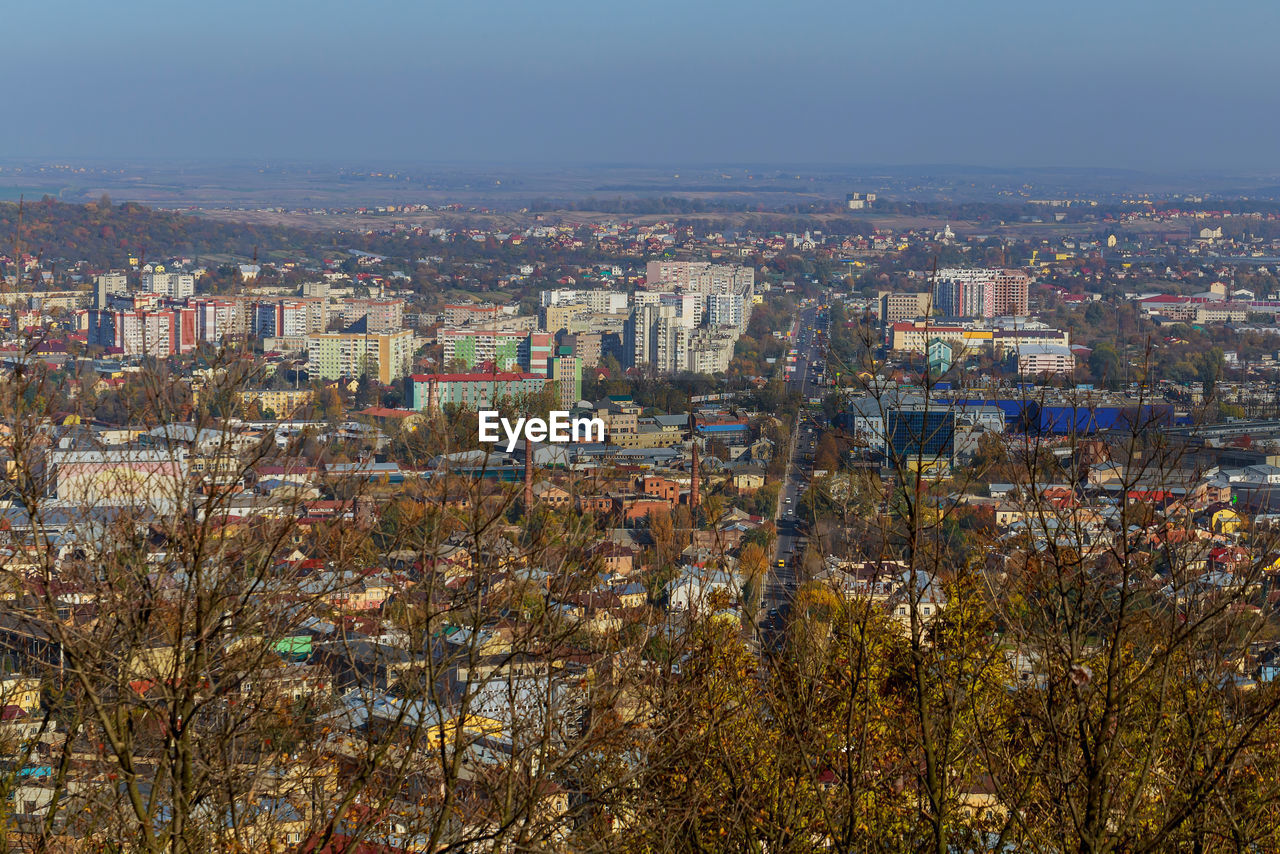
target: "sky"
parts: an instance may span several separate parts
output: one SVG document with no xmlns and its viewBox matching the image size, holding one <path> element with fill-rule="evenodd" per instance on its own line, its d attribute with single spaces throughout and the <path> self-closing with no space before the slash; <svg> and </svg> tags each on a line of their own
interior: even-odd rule
<svg viewBox="0 0 1280 854">
<path fill-rule="evenodd" d="M 784 2 L 509 0 L 359 0 L 218 0 L 211 2 L 128 0 L 15 0 L 6 7 L 0 70 L 6 104 L 0 107 L 0 158 L 269 159 L 288 161 L 619 164 L 942 164 L 1274 171 L 1280 133 L 1279 3 L 1268 0 L 1081 0 L 1048 4 L 1042 0 L 788 0 Z"/>
</svg>

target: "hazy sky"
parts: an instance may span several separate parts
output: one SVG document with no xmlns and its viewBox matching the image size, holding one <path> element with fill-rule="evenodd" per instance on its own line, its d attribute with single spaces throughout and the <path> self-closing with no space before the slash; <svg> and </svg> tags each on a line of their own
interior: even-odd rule
<svg viewBox="0 0 1280 854">
<path fill-rule="evenodd" d="M 355 0 L 156 1 L 14 0 L 4 11 L 0 72 L 7 98 L 0 117 L 0 156 L 144 158 L 256 157 L 345 160 L 609 163 L 753 163 L 1058 165 L 1273 170 L 1280 147 L 1280 4 L 1270 0 L 1081 0 L 1053 3 L 1036 0 L 855 0 L 578 2 L 574 0 Z"/>
</svg>

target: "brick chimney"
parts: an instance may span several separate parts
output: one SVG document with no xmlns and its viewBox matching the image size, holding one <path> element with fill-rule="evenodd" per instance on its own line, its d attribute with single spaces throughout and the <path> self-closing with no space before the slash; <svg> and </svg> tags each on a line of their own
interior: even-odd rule
<svg viewBox="0 0 1280 854">
<path fill-rule="evenodd" d="M 524 507 L 525 513 L 529 513 L 533 505 L 533 448 L 532 443 L 526 439 L 524 448 L 525 452 L 524 467 Z"/>
<path fill-rule="evenodd" d="M 691 485 L 689 497 L 689 506 L 691 512 L 699 505 L 699 459 L 695 428 L 696 422 L 694 414 L 690 410 L 688 421 L 688 427 L 690 435 L 690 443 L 692 452 L 691 467 Z"/>
<path fill-rule="evenodd" d="M 689 502 L 691 511 L 697 507 L 699 503 L 699 458 L 697 446 L 695 442 L 692 446 L 691 479 L 691 485 Z"/>
</svg>

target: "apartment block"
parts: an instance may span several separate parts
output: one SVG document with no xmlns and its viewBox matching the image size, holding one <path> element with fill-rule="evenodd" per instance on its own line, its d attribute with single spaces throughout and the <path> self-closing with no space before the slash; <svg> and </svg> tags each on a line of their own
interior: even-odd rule
<svg viewBox="0 0 1280 854">
<path fill-rule="evenodd" d="M 114 295 L 125 295 L 128 290 L 128 279 L 126 274 L 122 272 L 114 272 L 100 275 L 95 278 L 95 286 L 93 308 L 102 309 L 108 307 L 108 299 Z"/>
<path fill-rule="evenodd" d="M 194 295 L 194 275 L 189 273 L 163 272 L 143 273 L 141 282 L 143 291 L 158 293 L 173 299 L 185 299 Z"/>
<path fill-rule="evenodd" d="M 938 271 L 935 287 L 935 306 L 942 315 L 956 317 L 979 317 L 1024 316 L 1028 314 L 1029 289 L 1030 278 L 1024 273 L 1016 270 L 947 268 Z"/>
<path fill-rule="evenodd" d="M 881 322 L 887 325 L 903 321 L 910 321 L 931 315 L 933 296 L 930 292 L 918 292 L 898 293 L 883 291 L 878 293 L 880 305 L 879 314 Z"/>
<path fill-rule="evenodd" d="M 309 333 L 306 303 L 300 300 L 278 300 L 274 301 L 254 303 L 250 314 L 252 334 L 259 338 L 276 337 L 301 337 Z"/>
<path fill-rule="evenodd" d="M 580 359 L 584 368 L 592 368 L 599 364 L 603 355 L 603 344 L 601 332 L 577 332 L 561 335 L 558 340 L 561 345 L 569 348 L 569 352 Z"/>
<path fill-rule="evenodd" d="M 553 334 L 568 329 L 573 321 L 579 316 L 588 312 L 586 306 L 577 304 L 544 305 L 540 310 L 540 325 L 542 329 Z"/>
<path fill-rule="evenodd" d="M 1068 346 L 1055 343 L 1027 342 L 1016 349 L 1017 373 L 1026 376 L 1038 376 L 1044 374 L 1069 374 L 1075 370 L 1075 357 Z"/>
<path fill-rule="evenodd" d="M 291 418 L 296 411 L 312 402 L 314 395 L 311 389 L 304 388 L 300 389 L 244 389 L 236 393 L 236 400 L 242 414 L 256 403 L 260 411 L 274 413 L 277 418 Z"/>
<path fill-rule="evenodd" d="M 452 326 L 483 325 L 492 326 L 499 314 L 498 307 L 490 302 L 482 304 L 454 304 L 445 306 L 442 313 L 442 321 L 445 325 Z"/>
<path fill-rule="evenodd" d="M 180 353 L 190 352 L 197 345 L 196 314 L 195 309 L 179 306 L 170 308 L 124 310 L 120 309 L 93 310 L 89 314 L 89 341 L 121 355 L 165 358 Z"/>
<path fill-rule="evenodd" d="M 746 300 L 739 294 L 712 294 L 707 297 L 707 323 L 712 326 L 728 326 L 733 327 L 741 331 L 745 329 L 749 314 Z"/>
<path fill-rule="evenodd" d="M 364 318 L 369 332 L 390 332 L 402 329 L 404 325 L 404 301 L 400 299 L 345 299 L 338 302 L 341 308 L 343 326 L 349 326 Z"/>
<path fill-rule="evenodd" d="M 696 373 L 713 374 L 727 372 L 731 361 L 738 336 L 736 330 L 731 330 L 727 327 L 696 330 L 688 340 L 685 370 Z"/>
<path fill-rule="evenodd" d="M 416 374 L 409 377 L 409 396 L 414 410 L 436 412 L 448 404 L 474 410 L 494 408 L 498 403 L 540 393 L 544 390 L 548 381 L 546 377 L 518 372 L 492 373 Z"/>
<path fill-rule="evenodd" d="M 577 306 L 589 313 L 614 313 L 627 311 L 629 302 L 626 292 L 601 289 L 578 289 L 562 288 L 551 290 L 545 290 L 540 293 L 540 303 L 542 307 Z"/>
<path fill-rule="evenodd" d="M 243 302 L 215 299 L 194 299 L 188 301 L 188 306 L 195 312 L 195 334 L 200 341 L 219 346 L 229 338 L 242 335 L 245 327 L 245 306 Z"/>
<path fill-rule="evenodd" d="M 636 307 L 633 311 L 627 328 L 626 349 L 630 356 L 630 367 L 650 367 L 660 373 L 671 373 L 686 370 L 689 329 L 681 323 L 675 307 L 670 305 L 649 304 Z"/>
<path fill-rule="evenodd" d="M 582 397 L 582 387 L 583 365 L 582 360 L 576 356 L 566 354 L 553 357 L 550 361 L 550 380 L 557 384 L 560 408 L 567 410 L 572 409 Z"/>
<path fill-rule="evenodd" d="M 708 262 L 651 260 L 646 265 L 646 287 L 651 289 L 674 285 L 688 291 L 704 294 L 731 293 L 749 293 L 754 287 L 754 268 L 735 265 L 719 265 Z"/>
<path fill-rule="evenodd" d="M 414 337 L 410 329 L 386 333 L 329 333 L 308 335 L 306 343 L 309 365 L 312 375 L 321 379 L 356 378 L 367 374 L 385 386 L 401 379 L 408 373 L 413 353 Z"/>
</svg>

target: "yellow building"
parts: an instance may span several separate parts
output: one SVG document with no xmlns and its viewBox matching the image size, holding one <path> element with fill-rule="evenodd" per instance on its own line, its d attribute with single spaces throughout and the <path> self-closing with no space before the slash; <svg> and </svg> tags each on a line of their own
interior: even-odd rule
<svg viewBox="0 0 1280 854">
<path fill-rule="evenodd" d="M 1223 507 L 1212 514 L 1212 528 L 1216 533 L 1227 534 L 1235 534 L 1244 527 L 1244 519 L 1235 510 Z"/>
<path fill-rule="evenodd" d="M 314 395 L 311 389 L 248 389 L 237 392 L 237 403 L 241 413 L 245 413 L 255 402 L 262 413 L 270 411 L 278 418 L 290 418 L 297 410 L 313 401 Z"/>
<path fill-rule="evenodd" d="M 634 432 L 612 432 L 609 436 L 609 442 L 617 447 L 646 449 L 674 447 L 682 442 L 682 436 L 679 430 L 653 429 L 638 430 Z"/>
<path fill-rule="evenodd" d="M 357 378 L 366 373 L 383 385 L 389 385 L 403 378 L 410 368 L 414 345 L 414 337 L 411 329 L 385 333 L 336 333 L 314 334 L 307 337 L 307 350 L 310 372 L 313 377 L 325 380 L 344 378 Z"/>
</svg>

